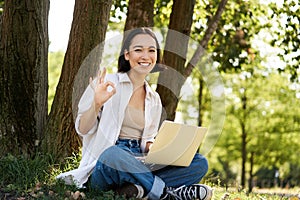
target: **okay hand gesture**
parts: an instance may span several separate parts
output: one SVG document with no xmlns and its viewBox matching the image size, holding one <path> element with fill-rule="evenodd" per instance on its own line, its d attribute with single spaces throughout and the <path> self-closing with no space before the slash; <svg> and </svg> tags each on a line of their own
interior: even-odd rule
<svg viewBox="0 0 300 200">
<path fill-rule="evenodd" d="M 93 88 L 95 96 L 94 94 L 94 97 L 95 109 L 99 110 L 107 100 L 111 98 L 116 92 L 116 89 L 114 83 L 107 81 L 105 83 L 106 69 L 107 68 L 103 68 L 103 71 L 99 70 L 98 77 L 97 75 L 96 83 L 93 82 L 92 78 L 90 78 L 90 86 Z"/>
</svg>

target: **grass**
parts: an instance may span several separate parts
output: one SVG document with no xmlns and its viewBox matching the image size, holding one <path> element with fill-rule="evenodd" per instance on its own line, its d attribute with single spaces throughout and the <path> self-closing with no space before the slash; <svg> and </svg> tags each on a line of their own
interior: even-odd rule
<svg viewBox="0 0 300 200">
<path fill-rule="evenodd" d="M 66 164 L 63 166 L 55 164 L 51 156 L 43 155 L 38 155 L 34 158 L 29 159 L 23 156 L 16 157 L 11 155 L 9 155 L 0 159 L 0 199 L 16 199 L 20 200 L 25 199 L 44 199 L 48 200 L 55 199 L 61 199 L 65 200 L 70 199 L 91 199 L 95 200 L 116 199 L 125 199 L 121 197 L 116 197 L 112 191 L 104 192 L 95 192 L 80 190 L 73 186 L 69 186 L 55 179 L 56 175 L 64 171 L 72 169 L 79 165 L 80 156 L 76 155 L 66 159 Z M 227 190 L 224 188 L 219 186 L 211 185 L 214 189 L 214 193 L 213 200 L 270 200 L 277 200 L 281 199 L 294 200 L 298 200 L 295 195 L 300 193 L 300 189 L 295 189 L 292 191 L 283 191 L 279 189 L 275 190 L 263 190 L 255 189 L 255 192 L 249 194 L 244 191 L 239 191 L 235 188 L 231 188 Z"/>
<path fill-rule="evenodd" d="M 264 200 L 299 200 L 298 196 L 297 198 L 297 193 L 292 193 L 289 191 L 285 193 L 278 193 L 277 190 L 279 189 L 271 188 L 273 189 L 264 190 L 264 192 L 263 193 L 260 189 L 256 189 L 253 193 L 248 193 L 245 191 L 239 191 L 235 188 L 231 188 L 227 190 L 224 188 L 217 186 L 218 187 L 214 187 L 214 195 L 212 199 L 213 200 Z M 300 192 L 298 189 L 298 193 Z"/>
<path fill-rule="evenodd" d="M 28 159 L 24 157 L 20 156 L 21 157 L 15 157 L 11 155 L 6 156 L 0 159 L 0 171 L 1 177 L 0 183 L 2 187 L 6 185 L 5 189 L 10 190 L 10 189 L 20 191 L 25 191 L 32 187 L 36 182 L 41 181 L 43 182 L 49 179 L 49 163 L 51 163 L 51 158 L 48 156 L 37 155 L 34 159 Z"/>
</svg>

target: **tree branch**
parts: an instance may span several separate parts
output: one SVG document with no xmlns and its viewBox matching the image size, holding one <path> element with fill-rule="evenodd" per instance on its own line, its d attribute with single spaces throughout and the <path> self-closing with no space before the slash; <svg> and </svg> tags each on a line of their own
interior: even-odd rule
<svg viewBox="0 0 300 200">
<path fill-rule="evenodd" d="M 204 35 L 204 36 L 191 59 L 187 65 L 186 69 L 185 67 L 185 71 L 184 75 L 186 79 L 190 74 L 203 55 L 204 53 L 204 51 L 207 47 L 209 41 L 211 37 L 216 30 L 222 14 L 225 9 L 226 4 L 228 0 L 221 0 L 221 2 L 220 2 L 217 10 L 211 21 L 210 21 L 207 29 Z"/>
</svg>

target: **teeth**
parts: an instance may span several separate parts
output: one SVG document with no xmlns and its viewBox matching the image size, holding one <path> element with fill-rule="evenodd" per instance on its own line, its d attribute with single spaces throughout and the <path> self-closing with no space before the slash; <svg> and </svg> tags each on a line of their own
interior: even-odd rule
<svg viewBox="0 0 300 200">
<path fill-rule="evenodd" d="M 149 66 L 151 64 L 149 63 L 140 63 L 140 65 L 145 66 Z"/>
</svg>

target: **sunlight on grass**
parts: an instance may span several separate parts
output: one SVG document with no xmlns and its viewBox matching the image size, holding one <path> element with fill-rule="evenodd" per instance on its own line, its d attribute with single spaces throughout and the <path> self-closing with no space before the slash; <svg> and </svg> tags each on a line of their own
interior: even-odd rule
<svg viewBox="0 0 300 200">
<path fill-rule="evenodd" d="M 230 188 L 226 190 L 224 187 L 222 187 L 216 186 L 218 187 L 213 187 L 214 191 L 214 195 L 212 199 L 213 200 L 299 200 L 298 194 L 300 194 L 300 190 L 299 189 L 285 190 L 270 188 L 272 189 L 254 189 L 252 193 L 248 193 L 245 191 L 239 191 L 235 188 Z"/>
</svg>

